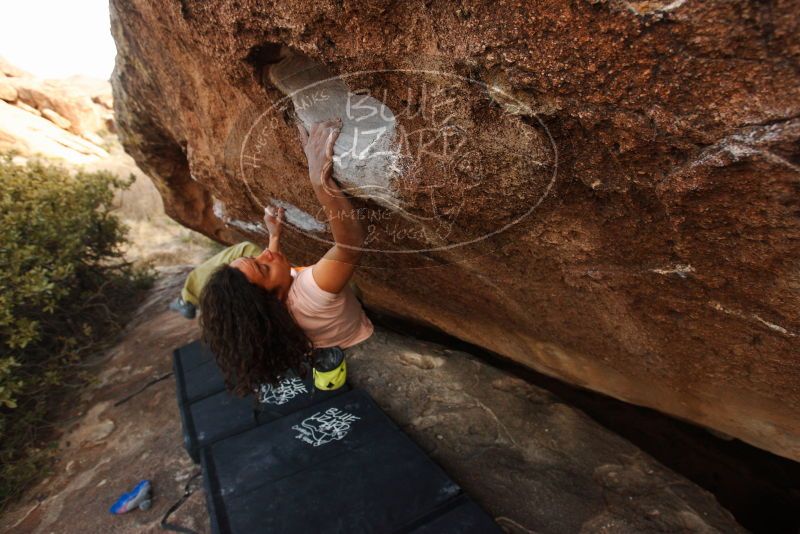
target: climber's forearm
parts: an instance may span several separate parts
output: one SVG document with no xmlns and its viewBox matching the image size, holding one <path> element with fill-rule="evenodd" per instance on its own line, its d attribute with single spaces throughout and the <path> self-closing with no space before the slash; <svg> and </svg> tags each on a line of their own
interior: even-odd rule
<svg viewBox="0 0 800 534">
<path fill-rule="evenodd" d="M 265 208 L 264 221 L 269 237 L 268 251 L 273 252 L 278 252 L 280 248 L 280 238 L 282 233 L 283 223 L 285 215 L 285 208 L 276 208 L 270 205 Z"/>
<path fill-rule="evenodd" d="M 324 211 L 325 219 L 329 222 L 336 245 L 331 252 L 335 259 L 342 261 L 357 260 L 360 254 L 360 248 L 366 237 L 364 229 L 350 201 L 333 178 L 333 160 L 335 143 L 342 126 L 341 118 L 313 124 L 310 134 L 306 131 L 302 124 L 298 124 L 298 129 L 307 159 L 311 185 Z"/>
<path fill-rule="evenodd" d="M 269 241 L 268 250 L 272 252 L 278 252 L 280 249 L 280 235 L 272 235 L 274 236 L 270 236 Z"/>
<path fill-rule="evenodd" d="M 314 189 L 317 197 L 325 212 L 326 219 L 330 225 L 332 234 L 337 245 L 342 245 L 342 248 L 354 255 L 358 254 L 366 236 L 365 230 L 349 198 L 343 193 L 333 179 L 327 179 L 325 185 L 315 184 Z"/>
</svg>

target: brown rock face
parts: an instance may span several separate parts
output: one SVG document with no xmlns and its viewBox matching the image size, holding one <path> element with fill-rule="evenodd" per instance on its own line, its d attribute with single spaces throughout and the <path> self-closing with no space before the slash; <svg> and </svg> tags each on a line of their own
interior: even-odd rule
<svg viewBox="0 0 800 534">
<path fill-rule="evenodd" d="M 800 20 L 797 2 L 659 2 L 589 1 L 543 5 L 521 2 L 305 2 L 112 0 L 112 29 L 119 51 L 113 81 L 116 117 L 124 145 L 160 189 L 170 216 L 219 240 L 265 239 L 259 222 L 266 203 L 285 204 L 290 224 L 288 252 L 298 264 L 316 259 L 330 243 L 305 171 L 293 121 L 308 123 L 332 115 L 345 117 L 345 130 L 337 143 L 334 174 L 352 196 L 369 231 L 366 256 L 357 277 L 367 305 L 421 320 L 553 376 L 707 426 L 790 458 L 800 459 L 800 146 Z"/>
</svg>

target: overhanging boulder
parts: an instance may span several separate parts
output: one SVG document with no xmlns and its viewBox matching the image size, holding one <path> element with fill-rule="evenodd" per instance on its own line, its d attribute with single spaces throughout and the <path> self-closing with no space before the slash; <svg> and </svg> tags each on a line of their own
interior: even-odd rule
<svg viewBox="0 0 800 534">
<path fill-rule="evenodd" d="M 124 146 L 161 190 L 168 213 L 181 223 L 227 243 L 244 237 L 264 242 L 260 221 L 266 203 L 284 204 L 289 218 L 288 253 L 297 263 L 315 260 L 330 244 L 296 138 L 294 120 L 312 117 L 334 97 L 343 101 L 350 128 L 337 145 L 335 175 L 352 195 L 369 231 L 368 252 L 356 277 L 367 305 L 422 321 L 559 378 L 704 425 L 800 461 L 800 246 L 800 72 L 800 26 L 795 5 L 745 2 L 627 2 L 616 0 L 541 5 L 488 2 L 368 2 L 311 5 L 304 2 L 112 0 L 112 30 L 119 50 L 113 80 L 115 112 Z M 284 81 L 310 69 L 339 76 L 337 81 L 310 75 L 301 89 Z M 285 70 L 287 57 L 306 67 Z"/>
</svg>

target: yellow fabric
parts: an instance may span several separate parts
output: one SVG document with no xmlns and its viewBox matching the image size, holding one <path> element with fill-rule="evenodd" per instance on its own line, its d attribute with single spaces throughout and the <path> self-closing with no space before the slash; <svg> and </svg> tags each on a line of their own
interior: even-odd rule
<svg viewBox="0 0 800 534">
<path fill-rule="evenodd" d="M 194 305 L 199 307 L 199 297 L 206 282 L 216 268 L 222 265 L 228 264 L 240 257 L 254 257 L 259 255 L 263 249 L 254 243 L 245 241 L 228 247 L 196 267 L 188 276 L 183 287 L 181 295 L 184 300 Z"/>
<path fill-rule="evenodd" d="M 346 360 L 342 360 L 341 364 L 333 370 L 325 372 L 319 371 L 315 368 L 313 371 L 314 383 L 316 388 L 322 390 L 336 390 L 345 384 L 347 375 L 346 364 Z"/>
</svg>

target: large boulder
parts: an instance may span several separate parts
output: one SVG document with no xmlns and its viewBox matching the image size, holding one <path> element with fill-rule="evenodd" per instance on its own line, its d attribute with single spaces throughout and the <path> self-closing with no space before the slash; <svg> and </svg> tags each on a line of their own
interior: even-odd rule
<svg viewBox="0 0 800 534">
<path fill-rule="evenodd" d="M 369 306 L 422 321 L 561 379 L 686 419 L 791 458 L 800 459 L 800 246 L 800 70 L 800 21 L 796 2 L 585 1 L 542 4 L 527 2 L 308 2 L 111 0 L 111 20 L 119 55 L 112 80 L 116 117 L 124 147 L 157 184 L 172 218 L 223 242 L 244 237 L 264 242 L 261 214 L 266 203 L 284 204 L 293 230 L 287 235 L 289 253 L 296 262 L 314 261 L 330 243 L 308 180 L 293 122 L 309 123 L 329 115 L 345 116 L 345 129 L 337 145 L 335 175 L 352 196 L 369 231 L 368 250 L 356 279 Z"/>
</svg>

